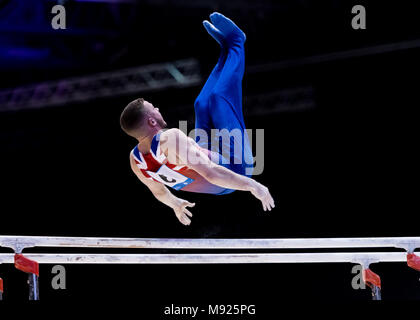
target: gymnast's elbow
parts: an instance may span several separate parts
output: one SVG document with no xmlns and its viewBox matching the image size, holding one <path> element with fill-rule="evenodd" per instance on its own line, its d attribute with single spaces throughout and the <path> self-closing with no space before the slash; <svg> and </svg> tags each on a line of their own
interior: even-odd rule
<svg viewBox="0 0 420 320">
<path fill-rule="evenodd" d="M 208 181 L 210 182 L 214 179 L 216 175 L 214 171 L 214 167 L 211 162 L 206 162 L 202 161 L 204 162 L 200 162 L 192 164 L 190 163 L 189 167 L 195 171 L 204 178 Z"/>
<path fill-rule="evenodd" d="M 216 184 L 222 179 L 223 179 L 223 173 L 219 168 L 221 167 L 215 164 L 211 164 L 213 165 L 205 166 L 205 168 L 202 168 L 199 173 L 208 181 L 211 183 Z"/>
</svg>

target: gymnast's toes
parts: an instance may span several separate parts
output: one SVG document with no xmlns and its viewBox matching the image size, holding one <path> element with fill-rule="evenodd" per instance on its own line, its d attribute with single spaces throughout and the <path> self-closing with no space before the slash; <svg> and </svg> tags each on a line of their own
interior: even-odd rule
<svg viewBox="0 0 420 320">
<path fill-rule="evenodd" d="M 246 37 L 245 33 L 232 21 L 232 20 L 217 12 L 215 12 L 210 15 L 210 19 L 214 26 L 223 34 L 226 39 L 231 40 L 239 40 L 245 43 Z"/>
<path fill-rule="evenodd" d="M 212 24 L 209 21 L 205 20 L 204 22 L 203 20 L 203 25 L 207 31 L 219 44 L 219 45 L 223 46 L 225 42 L 224 35 Z"/>
</svg>

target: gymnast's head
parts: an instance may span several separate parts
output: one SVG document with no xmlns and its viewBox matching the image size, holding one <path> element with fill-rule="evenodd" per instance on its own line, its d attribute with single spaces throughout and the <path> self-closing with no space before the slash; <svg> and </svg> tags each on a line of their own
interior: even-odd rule
<svg viewBox="0 0 420 320">
<path fill-rule="evenodd" d="M 120 119 L 120 125 L 124 132 L 133 137 L 140 140 L 148 136 L 153 136 L 157 132 L 167 126 L 158 108 L 156 108 L 150 103 L 142 98 L 139 98 L 129 103 L 124 109 L 121 114 Z"/>
</svg>

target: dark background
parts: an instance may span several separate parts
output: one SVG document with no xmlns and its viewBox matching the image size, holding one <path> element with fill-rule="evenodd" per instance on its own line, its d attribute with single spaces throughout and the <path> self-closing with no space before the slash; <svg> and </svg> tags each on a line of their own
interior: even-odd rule
<svg viewBox="0 0 420 320">
<path fill-rule="evenodd" d="M 2 110 L 0 116 L 1 165 L 0 169 L 1 187 L 0 235 L 33 235 L 127 237 L 216 237 L 220 238 L 287 237 L 418 236 L 418 203 L 415 198 L 418 193 L 418 116 L 418 81 L 420 44 L 374 51 L 380 45 L 408 43 L 420 39 L 418 9 L 412 2 L 370 1 L 216 1 L 148 1 L 120 4 L 94 3 L 75 1 L 64 2 L 67 13 L 67 31 L 52 30 L 50 9 L 56 1 L 0 1 L 0 50 L 1 88 L 8 89 L 29 84 L 193 57 L 199 61 L 201 74 L 204 81 L 217 60 L 219 49 L 200 24 L 211 12 L 218 11 L 233 19 L 247 34 L 245 75 L 243 83 L 245 120 L 249 129 L 265 129 L 265 169 L 256 179 L 269 187 L 277 207 L 270 213 L 263 212 L 259 202 L 244 191 L 222 196 L 174 192 L 179 196 L 196 203 L 192 224 L 187 227 L 180 224 L 172 212 L 152 196 L 130 171 L 128 155 L 136 143 L 119 129 L 119 114 L 127 103 L 140 96 L 158 106 L 170 126 L 178 126 L 178 120 L 188 120 L 192 129 L 193 102 L 202 85 L 92 99 L 88 101 L 36 109 Z M 215 303 L 261 304 L 266 312 L 282 302 L 303 299 L 310 301 L 370 300 L 370 292 L 351 289 L 351 264 L 312 265 L 110 266 L 66 266 L 68 290 L 54 292 L 49 285 L 51 266 L 41 265 L 41 299 L 57 301 L 113 297 L 130 300 L 158 315 L 162 305 L 176 303 L 185 305 Z M 401 264 L 376 264 L 371 268 L 382 276 L 384 300 L 420 299 L 419 274 Z M 25 276 L 8 265 L 1 265 L 0 270 L 7 289 L 7 300 L 26 300 Z M 367 30 L 353 30 L 351 8 L 358 3 L 366 6 Z M 310 87 L 309 103 L 300 109 L 301 97 L 289 97 L 287 91 Z M 326 54 L 344 52 L 367 47 L 364 54 L 349 54 L 343 58 L 319 58 Z M 260 99 L 274 92 L 280 92 L 280 98 Z"/>
</svg>

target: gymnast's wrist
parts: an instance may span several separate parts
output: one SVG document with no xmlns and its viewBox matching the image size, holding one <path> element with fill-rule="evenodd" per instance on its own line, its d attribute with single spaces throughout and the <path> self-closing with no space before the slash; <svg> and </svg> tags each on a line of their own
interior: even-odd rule
<svg viewBox="0 0 420 320">
<path fill-rule="evenodd" d="M 255 191 L 256 187 L 256 183 L 257 184 L 255 180 L 251 178 L 248 178 L 246 184 L 246 189 L 244 190 L 251 192 Z"/>
<path fill-rule="evenodd" d="M 182 203 L 182 199 L 179 198 L 174 196 L 173 200 L 171 202 L 171 208 L 174 209 L 178 208 Z"/>
</svg>

